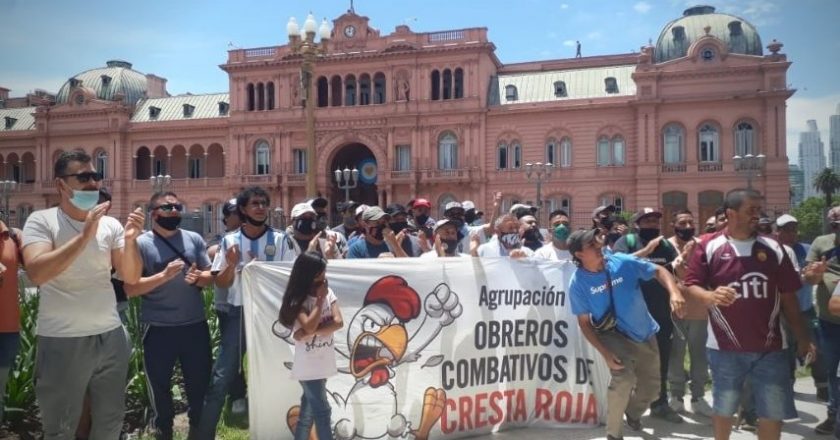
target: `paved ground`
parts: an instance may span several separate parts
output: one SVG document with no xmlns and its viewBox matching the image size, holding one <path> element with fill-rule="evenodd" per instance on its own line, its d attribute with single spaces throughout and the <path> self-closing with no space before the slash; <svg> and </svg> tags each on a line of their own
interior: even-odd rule
<svg viewBox="0 0 840 440">
<path fill-rule="evenodd" d="M 812 429 L 826 417 L 825 404 L 816 401 L 812 378 L 804 378 L 798 380 L 795 386 L 796 405 L 800 418 L 787 422 L 783 428 L 782 439 L 830 440 L 832 436 L 819 436 Z M 701 416 L 688 414 L 684 424 L 673 424 L 657 419 L 643 416 L 644 433 L 639 433 L 625 430 L 625 439 L 643 439 L 647 440 L 662 439 L 684 440 L 689 439 L 706 439 L 712 437 L 711 419 Z M 605 439 L 604 427 L 593 429 L 562 430 L 558 429 L 519 429 L 473 438 L 491 440 L 553 440 L 557 439 L 580 440 Z M 753 440 L 758 438 L 754 433 L 743 431 L 733 431 L 732 440 Z"/>
</svg>

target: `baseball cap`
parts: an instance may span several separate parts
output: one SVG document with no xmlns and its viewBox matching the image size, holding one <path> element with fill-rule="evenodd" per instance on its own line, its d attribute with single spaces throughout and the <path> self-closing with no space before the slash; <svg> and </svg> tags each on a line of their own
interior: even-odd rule
<svg viewBox="0 0 840 440">
<path fill-rule="evenodd" d="M 787 214 L 782 215 L 776 219 L 776 224 L 778 227 L 782 227 L 790 223 L 798 223 L 797 219 L 791 215 Z"/>
<path fill-rule="evenodd" d="M 235 212 L 237 212 L 237 200 L 234 198 L 225 202 L 222 208 L 222 212 L 224 217 L 226 217 Z"/>
<path fill-rule="evenodd" d="M 395 203 L 388 205 L 385 210 L 385 213 L 391 216 L 395 216 L 401 214 L 407 214 L 407 210 L 406 209 L 403 205 Z"/>
<path fill-rule="evenodd" d="M 516 203 L 509 209 L 509 213 L 514 215 L 518 218 L 535 213 L 539 209 L 535 207 L 526 204 Z"/>
<path fill-rule="evenodd" d="M 454 221 L 447 219 L 441 219 L 436 222 L 433 229 L 433 232 L 435 232 L 440 228 L 448 224 L 451 224 L 457 227 L 457 225 Z"/>
<path fill-rule="evenodd" d="M 654 216 L 658 218 L 662 218 L 662 213 L 658 209 L 649 207 L 644 207 L 633 216 L 632 221 L 634 223 L 638 223 L 642 218 L 650 216 Z"/>
<path fill-rule="evenodd" d="M 839 206 L 831 208 L 828 213 L 827 218 L 827 219 L 833 223 L 837 223 L 840 222 L 840 206 Z"/>
<path fill-rule="evenodd" d="M 362 213 L 362 221 L 377 221 L 385 217 L 389 217 L 389 215 L 383 211 L 380 207 L 376 206 L 371 206 Z"/>
<path fill-rule="evenodd" d="M 418 207 L 422 206 L 424 207 L 431 208 L 431 204 L 427 199 L 423 198 L 418 198 L 410 201 L 407 206 L 410 208 Z"/>
<path fill-rule="evenodd" d="M 314 208 L 316 207 L 319 208 L 326 208 L 328 204 L 328 200 L 322 197 L 317 197 L 315 198 L 308 200 L 308 204 Z"/>
<path fill-rule="evenodd" d="M 369 206 L 365 204 L 359 204 L 355 209 L 355 216 L 357 216 L 357 217 L 362 214 L 368 209 L 369 209 Z"/>
<path fill-rule="evenodd" d="M 596 240 L 600 230 L 592 228 L 594 229 L 583 229 L 574 231 L 567 239 L 568 250 L 573 255 L 577 252 L 582 250 L 588 244 Z"/>
<path fill-rule="evenodd" d="M 461 203 L 464 210 L 469 210 L 473 209 L 474 210 L 476 208 L 474 202 L 468 200 Z"/>
<path fill-rule="evenodd" d="M 343 202 L 339 202 L 337 205 L 339 212 L 354 211 L 358 205 L 360 204 L 351 200 L 348 200 Z"/>
<path fill-rule="evenodd" d="M 612 213 L 614 213 L 616 209 L 614 205 L 603 205 L 598 207 L 593 210 L 592 215 L 592 219 L 598 218 L 601 213 L 605 211 L 609 211 Z"/>
<path fill-rule="evenodd" d="M 445 206 L 444 212 L 447 212 L 453 209 L 459 209 L 464 210 L 463 206 L 460 202 L 454 201 L 450 201 L 452 202 L 448 202 Z"/>
<path fill-rule="evenodd" d="M 296 219 L 302 215 L 306 213 L 318 214 L 313 208 L 310 203 L 303 202 L 305 203 L 299 203 L 294 206 L 291 212 L 291 218 Z"/>
</svg>

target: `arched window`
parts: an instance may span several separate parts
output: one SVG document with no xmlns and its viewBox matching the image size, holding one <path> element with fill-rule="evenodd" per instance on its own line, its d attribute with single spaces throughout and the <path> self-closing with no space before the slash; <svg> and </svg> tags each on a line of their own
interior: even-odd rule
<svg viewBox="0 0 840 440">
<path fill-rule="evenodd" d="M 255 108 L 255 91 L 254 84 L 250 82 L 247 86 L 247 110 L 252 112 Z"/>
<path fill-rule="evenodd" d="M 611 155 L 610 140 L 605 136 L 603 136 L 598 139 L 596 152 L 597 156 L 596 162 L 598 166 L 611 166 Z"/>
<path fill-rule="evenodd" d="M 266 88 L 266 95 L 267 107 L 266 105 L 267 110 L 273 110 L 275 106 L 274 91 L 274 82 L 268 82 Z"/>
<path fill-rule="evenodd" d="M 613 205 L 616 209 L 617 213 L 623 211 L 624 206 L 623 201 L 623 196 L 617 193 L 607 193 L 599 197 L 598 201 L 597 206 Z"/>
<path fill-rule="evenodd" d="M 98 172 L 102 174 L 104 178 L 108 178 L 108 155 L 104 150 L 100 150 L 95 157 L 95 167 Z"/>
<path fill-rule="evenodd" d="M 354 75 L 348 75 L 345 79 L 345 106 L 352 106 L 356 105 L 356 80 Z"/>
<path fill-rule="evenodd" d="M 452 99 L 452 73 L 450 69 L 445 69 L 443 72 L 443 100 Z"/>
<path fill-rule="evenodd" d="M 340 76 L 335 75 L 330 79 L 330 84 L 331 100 L 330 105 L 334 107 L 342 106 L 342 81 Z"/>
<path fill-rule="evenodd" d="M 616 166 L 623 166 L 625 163 L 625 144 L 624 139 L 620 136 L 615 136 L 612 141 L 612 164 Z"/>
<path fill-rule="evenodd" d="M 442 170 L 458 169 L 458 143 L 457 138 L 452 132 L 446 132 L 441 134 L 438 141 L 438 168 Z"/>
<path fill-rule="evenodd" d="M 433 70 L 431 74 L 431 100 L 440 100 L 440 72 L 437 70 Z"/>
<path fill-rule="evenodd" d="M 135 157 L 135 179 L 140 180 L 148 180 L 151 176 L 151 151 L 145 146 L 141 146 L 137 151 Z"/>
<path fill-rule="evenodd" d="M 521 168 L 522 164 L 522 149 L 521 145 L 518 141 L 514 141 L 512 145 L 513 152 L 512 157 L 512 168 L 517 169 Z"/>
<path fill-rule="evenodd" d="M 572 143 L 569 137 L 565 137 L 561 140 L 560 147 L 560 167 L 571 167 L 572 163 Z M 554 163 L 556 166 L 556 162 L 551 162 Z"/>
<path fill-rule="evenodd" d="M 736 125 L 735 134 L 735 147 L 736 155 L 743 156 L 747 154 L 757 155 L 755 136 L 755 131 L 752 124 L 748 122 L 741 122 Z"/>
<path fill-rule="evenodd" d="M 683 153 L 684 149 L 684 130 L 679 124 L 669 124 L 664 127 L 662 134 L 663 136 L 663 158 L 665 164 L 682 164 L 685 160 Z"/>
<path fill-rule="evenodd" d="M 256 88 L 257 102 L 257 110 L 265 110 L 265 88 L 263 83 L 258 83 Z"/>
<path fill-rule="evenodd" d="M 460 99 L 464 97 L 464 86 L 463 69 L 457 67 L 454 72 L 454 99 Z"/>
<path fill-rule="evenodd" d="M 255 145 L 255 174 L 260 175 L 267 175 L 270 171 L 270 148 L 268 142 L 264 140 L 260 140 Z"/>
<path fill-rule="evenodd" d="M 497 169 L 508 169 L 508 146 L 504 143 L 499 143 L 497 151 Z"/>
<path fill-rule="evenodd" d="M 457 201 L 454 195 L 448 193 L 444 193 L 439 197 L 438 202 L 438 218 L 442 218 L 445 211 L 445 207 L 448 203 L 452 202 Z"/>
<path fill-rule="evenodd" d="M 359 76 L 359 105 L 369 105 L 371 101 L 371 80 L 369 75 L 365 73 Z"/>
<path fill-rule="evenodd" d="M 567 90 L 566 85 L 564 81 L 555 81 L 554 84 L 554 93 L 555 97 L 567 97 Z"/>
<path fill-rule="evenodd" d="M 327 107 L 329 103 L 329 86 L 327 78 L 322 76 L 317 79 L 317 107 Z"/>
<path fill-rule="evenodd" d="M 719 132 L 716 126 L 706 123 L 701 126 L 698 131 L 698 143 L 699 149 L 698 154 L 700 162 L 720 162 L 719 139 Z"/>
<path fill-rule="evenodd" d="M 374 89 L 373 104 L 382 104 L 386 102 L 386 79 L 384 74 L 378 71 L 374 76 Z"/>
<path fill-rule="evenodd" d="M 571 197 L 565 194 L 561 195 L 549 197 L 546 201 L 547 212 L 550 213 L 556 210 L 561 209 L 567 213 L 571 222 L 572 216 L 572 206 Z"/>
<path fill-rule="evenodd" d="M 559 148 L 557 140 L 554 138 L 549 138 L 546 143 L 545 160 L 546 163 L 557 164 L 559 156 L 558 148 Z"/>
<path fill-rule="evenodd" d="M 516 86 L 512 85 L 506 85 L 505 88 L 505 97 L 506 101 L 514 101 L 518 100 L 518 94 Z"/>
<path fill-rule="evenodd" d="M 620 91 L 619 90 L 616 78 L 612 77 L 609 77 L 605 78 L 605 89 L 606 93 L 611 94 L 616 94 Z"/>
</svg>

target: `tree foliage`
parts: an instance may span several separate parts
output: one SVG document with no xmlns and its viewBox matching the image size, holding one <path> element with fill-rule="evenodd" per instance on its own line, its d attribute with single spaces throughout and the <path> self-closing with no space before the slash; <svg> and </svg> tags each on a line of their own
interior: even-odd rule
<svg viewBox="0 0 840 440">
<path fill-rule="evenodd" d="M 825 215 L 826 203 L 822 197 L 810 197 L 804 201 L 790 212 L 798 221 L 798 226 L 801 241 L 806 242 L 810 242 L 816 237 L 822 234 Z M 834 196 L 832 206 L 840 204 L 840 196 Z"/>
<path fill-rule="evenodd" d="M 830 168 L 826 168 L 813 178 L 813 188 L 824 194 L 824 208 L 830 208 L 832 204 L 833 196 L 840 188 L 840 177 Z"/>
</svg>

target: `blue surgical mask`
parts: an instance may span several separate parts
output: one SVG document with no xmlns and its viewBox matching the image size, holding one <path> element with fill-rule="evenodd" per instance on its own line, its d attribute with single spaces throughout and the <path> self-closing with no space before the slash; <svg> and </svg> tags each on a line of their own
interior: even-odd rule
<svg viewBox="0 0 840 440">
<path fill-rule="evenodd" d="M 73 190 L 73 197 L 69 201 L 78 209 L 84 211 L 89 211 L 97 205 L 100 195 L 99 190 Z"/>
</svg>

